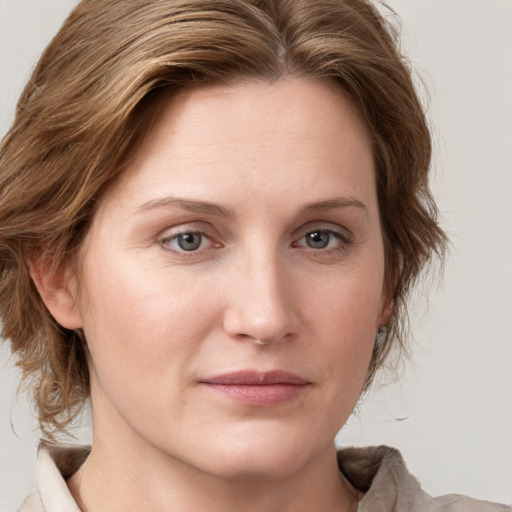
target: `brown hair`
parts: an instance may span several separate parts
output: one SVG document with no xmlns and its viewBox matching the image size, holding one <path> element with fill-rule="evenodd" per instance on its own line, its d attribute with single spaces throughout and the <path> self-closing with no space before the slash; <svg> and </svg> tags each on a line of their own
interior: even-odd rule
<svg viewBox="0 0 512 512">
<path fill-rule="evenodd" d="M 405 307 L 408 292 L 433 254 L 442 255 L 446 239 L 436 220 L 436 208 L 428 188 L 431 143 L 424 113 L 412 83 L 410 70 L 398 50 L 396 33 L 368 0 L 84 0 L 78 5 L 44 53 L 18 103 L 15 122 L 0 146 L 0 308 L 4 338 L 10 340 L 25 377 L 32 377 L 41 428 L 46 435 L 64 429 L 89 395 L 87 348 L 80 334 L 58 326 L 43 304 L 30 277 L 27 260 L 37 258 L 57 266 L 78 252 L 101 193 L 112 182 L 144 127 L 148 104 L 163 91 L 204 84 L 232 82 L 243 77 L 275 80 L 284 75 L 331 79 L 339 83 L 366 123 L 374 145 L 379 203 L 385 248 L 385 288 L 395 307 L 383 340 L 376 344 L 366 384 L 388 355 L 393 340 L 403 340 Z"/>
</svg>

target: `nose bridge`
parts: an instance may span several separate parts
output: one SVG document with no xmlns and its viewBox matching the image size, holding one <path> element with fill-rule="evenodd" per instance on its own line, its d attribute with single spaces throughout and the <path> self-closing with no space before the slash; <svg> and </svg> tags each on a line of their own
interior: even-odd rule
<svg viewBox="0 0 512 512">
<path fill-rule="evenodd" d="M 267 344 L 293 334 L 295 327 L 295 314 L 288 287 L 285 261 L 280 258 L 277 250 L 260 245 L 256 248 L 247 248 L 241 257 L 234 276 L 231 300 L 225 316 L 225 329 L 230 335 L 249 339 L 260 344 Z"/>
</svg>

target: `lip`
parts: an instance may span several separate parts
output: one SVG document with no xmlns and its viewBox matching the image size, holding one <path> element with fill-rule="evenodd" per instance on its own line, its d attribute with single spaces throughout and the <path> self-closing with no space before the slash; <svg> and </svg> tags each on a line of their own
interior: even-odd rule
<svg viewBox="0 0 512 512">
<path fill-rule="evenodd" d="M 280 370 L 266 371 L 244 370 L 210 377 L 200 381 L 209 391 L 244 405 L 258 407 L 277 405 L 290 401 L 305 392 L 312 384 L 300 376 L 291 372 Z"/>
</svg>

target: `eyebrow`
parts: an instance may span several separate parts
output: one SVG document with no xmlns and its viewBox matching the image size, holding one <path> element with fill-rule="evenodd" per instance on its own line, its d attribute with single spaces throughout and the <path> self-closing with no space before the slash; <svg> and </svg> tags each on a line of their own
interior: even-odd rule
<svg viewBox="0 0 512 512">
<path fill-rule="evenodd" d="M 138 207 L 136 213 L 140 213 L 149 210 L 160 208 L 176 207 L 194 213 L 205 214 L 228 218 L 235 218 L 234 211 L 216 203 L 168 196 L 163 198 L 151 200 Z M 343 208 L 354 207 L 363 211 L 367 214 L 367 207 L 360 201 L 351 197 L 339 197 L 307 204 L 300 209 L 296 216 L 297 218 L 321 212 L 339 208 Z"/>
<path fill-rule="evenodd" d="M 235 216 L 233 211 L 215 203 L 174 197 L 165 197 L 163 198 L 151 200 L 138 207 L 136 213 L 140 213 L 151 209 L 175 207 L 194 213 L 206 214 L 228 218 L 232 218 Z"/>
<path fill-rule="evenodd" d="M 352 197 L 339 197 L 322 201 L 310 203 L 302 207 L 298 213 L 297 217 L 305 216 L 338 208 L 343 208 L 354 207 L 361 210 L 366 214 L 368 214 L 368 210 L 364 203 Z"/>
</svg>

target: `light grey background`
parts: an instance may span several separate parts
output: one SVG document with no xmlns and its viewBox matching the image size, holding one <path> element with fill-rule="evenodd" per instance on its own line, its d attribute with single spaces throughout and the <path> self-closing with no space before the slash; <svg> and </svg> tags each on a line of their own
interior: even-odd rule
<svg viewBox="0 0 512 512">
<path fill-rule="evenodd" d="M 389 0 L 403 21 L 403 41 L 412 62 L 431 93 L 429 113 L 434 122 L 435 145 L 434 188 L 442 213 L 442 221 L 454 244 L 447 262 L 443 284 L 431 290 L 428 308 L 423 293 L 418 293 L 418 306 L 412 313 L 414 340 L 413 362 L 403 366 L 401 379 L 370 394 L 338 437 L 339 444 L 390 444 L 401 449 L 409 466 L 432 495 L 456 492 L 512 504 L 512 23 L 512 0 Z M 76 2 L 72 0 L 0 0 L 0 136 L 5 133 L 12 120 L 15 102 L 40 53 Z M 19 376 L 4 346 L 0 350 L 0 512 L 13 511 L 31 487 L 38 434 L 25 399 L 14 400 Z M 80 438 L 89 437 L 86 430 Z"/>
</svg>

